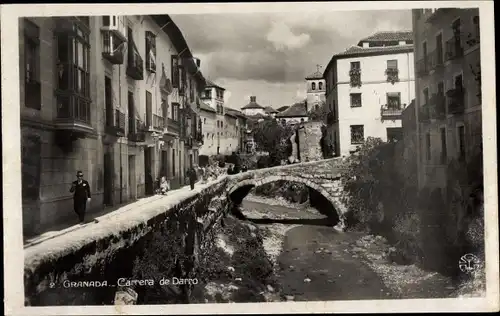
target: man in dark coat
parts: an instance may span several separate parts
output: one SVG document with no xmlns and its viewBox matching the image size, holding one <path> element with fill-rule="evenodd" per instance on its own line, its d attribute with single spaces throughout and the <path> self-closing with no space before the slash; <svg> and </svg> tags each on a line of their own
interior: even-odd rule
<svg viewBox="0 0 500 316">
<path fill-rule="evenodd" d="M 85 223 L 84 222 L 86 207 L 86 203 L 91 201 L 91 195 L 89 183 L 83 179 L 83 172 L 78 170 L 77 175 L 77 180 L 73 182 L 70 191 L 72 193 L 74 193 L 74 210 L 78 216 L 81 224 Z"/>
<path fill-rule="evenodd" d="M 194 188 L 194 186 L 197 179 L 197 173 L 194 167 L 190 167 L 187 173 L 187 174 L 189 181 L 191 189 L 192 191 Z"/>
</svg>

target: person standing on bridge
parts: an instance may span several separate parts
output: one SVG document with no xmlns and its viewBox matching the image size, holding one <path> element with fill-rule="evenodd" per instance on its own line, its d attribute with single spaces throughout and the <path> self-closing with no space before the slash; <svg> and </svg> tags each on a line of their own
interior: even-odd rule
<svg viewBox="0 0 500 316">
<path fill-rule="evenodd" d="M 91 201 L 91 195 L 89 183 L 83 179 L 83 172 L 78 170 L 77 175 L 77 180 L 73 182 L 70 191 L 72 193 L 74 193 L 74 211 L 79 216 L 80 224 L 84 223 L 85 214 L 86 210 L 86 203 Z"/>
</svg>

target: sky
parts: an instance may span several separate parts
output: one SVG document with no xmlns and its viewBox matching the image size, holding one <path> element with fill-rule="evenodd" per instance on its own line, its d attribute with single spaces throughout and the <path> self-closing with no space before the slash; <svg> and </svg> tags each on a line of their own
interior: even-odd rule
<svg viewBox="0 0 500 316">
<path fill-rule="evenodd" d="M 352 45 L 356 45 L 359 40 L 380 31 L 390 31 L 411 30 L 411 10 L 376 11 L 318 12 L 211 14 L 172 15 L 171 17 L 181 30 L 194 56 L 201 59 L 201 70 L 204 76 L 225 88 L 225 105 L 238 110 L 249 102 L 249 97 L 255 95 L 259 104 L 276 108 L 304 100 L 306 93 L 305 77 L 317 71 L 317 65 L 321 65 L 320 71 L 323 72 L 333 54 L 344 51 Z"/>
</svg>

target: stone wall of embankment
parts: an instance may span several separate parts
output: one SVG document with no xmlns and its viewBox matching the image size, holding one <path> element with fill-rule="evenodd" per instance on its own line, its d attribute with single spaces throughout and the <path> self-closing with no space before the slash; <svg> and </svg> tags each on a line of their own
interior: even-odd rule
<svg viewBox="0 0 500 316">
<path fill-rule="evenodd" d="M 228 212 L 231 202 L 225 198 L 227 177 L 207 184 L 198 185 L 193 191 L 183 189 L 153 200 L 152 202 L 122 212 L 118 211 L 97 223 L 91 223 L 77 229 L 25 249 L 25 267 L 24 272 L 25 304 L 32 306 L 68 305 L 91 305 L 112 304 L 117 287 L 118 278 L 131 278 L 134 260 L 142 255 L 154 231 L 180 236 L 184 241 L 182 245 L 184 252 L 193 252 L 207 231 Z"/>
</svg>

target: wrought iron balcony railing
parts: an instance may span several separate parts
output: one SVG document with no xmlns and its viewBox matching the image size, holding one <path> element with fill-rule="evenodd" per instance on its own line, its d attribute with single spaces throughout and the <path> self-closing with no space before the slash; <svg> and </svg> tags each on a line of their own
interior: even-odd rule
<svg viewBox="0 0 500 316">
<path fill-rule="evenodd" d="M 454 37 L 447 41 L 446 44 L 446 54 L 445 52 L 446 61 L 457 59 L 463 57 L 464 51 L 462 42 L 460 36 L 454 36 Z"/>
<path fill-rule="evenodd" d="M 129 44 L 128 51 L 128 63 L 126 73 L 128 76 L 136 80 L 143 80 L 144 78 L 144 63 L 142 58 L 132 42 Z"/>
<path fill-rule="evenodd" d="M 417 61 L 416 65 L 416 69 L 417 75 L 421 77 L 426 76 L 429 72 L 429 63 L 428 56 L 425 56 L 425 57 Z"/>
<path fill-rule="evenodd" d="M 389 117 L 396 118 L 400 118 L 402 114 L 403 109 L 402 106 L 393 106 L 383 105 L 381 108 L 381 116 L 385 118 Z"/>
<path fill-rule="evenodd" d="M 431 98 L 430 103 L 431 107 L 432 105 L 432 110 L 431 117 L 437 119 L 441 119 L 445 118 L 446 114 L 446 99 L 444 95 L 436 94 Z"/>
<path fill-rule="evenodd" d="M 448 103 L 448 113 L 453 114 L 460 114 L 464 112 L 465 108 L 465 91 L 463 87 L 458 87 L 460 88 L 451 89 L 447 91 Z"/>
<path fill-rule="evenodd" d="M 102 39 L 103 47 L 102 56 L 106 59 L 113 64 L 124 64 L 124 49 L 125 42 L 119 37 L 109 30 L 101 30 L 102 35 Z"/>
<path fill-rule="evenodd" d="M 387 68 L 385 71 L 387 82 L 394 84 L 394 83 L 399 81 L 399 70 L 396 68 Z"/>
<path fill-rule="evenodd" d="M 164 117 L 154 114 L 152 116 L 152 127 L 157 130 L 163 130 L 165 126 L 165 121 Z"/>
<path fill-rule="evenodd" d="M 139 119 L 129 118 L 129 127 L 128 140 L 129 140 L 133 142 L 145 142 L 146 136 L 144 123 L 140 120 Z"/>
<path fill-rule="evenodd" d="M 435 50 L 429 54 L 429 69 L 432 70 L 438 70 L 442 68 L 444 64 L 444 61 L 443 50 L 437 49 Z"/>
</svg>

